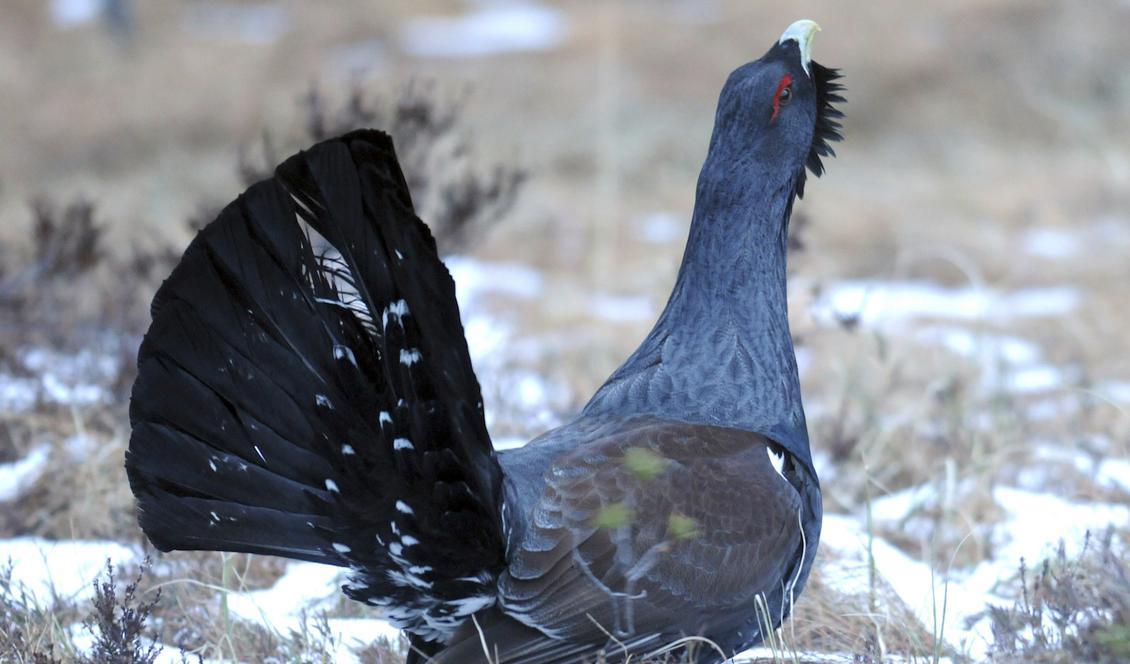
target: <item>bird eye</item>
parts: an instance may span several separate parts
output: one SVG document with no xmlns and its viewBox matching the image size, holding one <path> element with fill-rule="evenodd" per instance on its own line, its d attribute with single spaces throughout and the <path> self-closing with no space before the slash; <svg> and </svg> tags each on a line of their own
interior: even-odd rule
<svg viewBox="0 0 1130 664">
<path fill-rule="evenodd" d="M 790 102 L 792 94 L 791 87 L 793 80 L 791 74 L 785 74 L 779 82 L 773 98 L 773 112 L 770 122 L 776 120 L 782 106 L 786 105 Z"/>
</svg>

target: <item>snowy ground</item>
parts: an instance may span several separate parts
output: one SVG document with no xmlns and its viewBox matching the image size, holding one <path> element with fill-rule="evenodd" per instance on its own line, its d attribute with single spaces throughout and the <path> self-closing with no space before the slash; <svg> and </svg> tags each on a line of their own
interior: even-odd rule
<svg viewBox="0 0 1130 664">
<path fill-rule="evenodd" d="M 848 595 L 867 595 L 870 585 L 868 570 L 872 567 L 928 633 L 934 633 L 945 610 L 945 643 L 977 661 L 985 657 L 992 640 L 985 606 L 1012 602 L 1009 585 L 1022 559 L 1040 560 L 1061 540 L 1074 553 L 1088 532 L 1130 528 L 1130 459 L 1109 457 L 1098 460 L 1048 444 L 1039 447 L 1014 486 L 999 483 L 987 497 L 1002 511 L 994 525 L 969 524 L 968 536 L 989 540 L 994 556 L 967 566 L 922 557 L 875 534 L 886 526 L 923 541 L 933 536 L 933 522 L 921 515 L 960 503 L 965 493 L 978 490 L 960 477 L 948 477 L 875 497 L 867 510 L 825 513 L 820 574 L 835 591 Z M 1067 314 L 1082 296 L 1068 288 L 1008 293 L 979 290 L 951 290 L 922 283 L 848 283 L 830 286 L 810 307 L 815 319 L 832 328 L 845 317 L 858 318 L 861 325 L 932 346 L 980 369 L 984 391 L 1004 389 L 1023 394 L 1055 393 L 1070 379 L 1045 358 L 1038 345 L 1021 337 L 985 332 L 981 326 L 992 321 Z M 544 278 L 534 267 L 513 263 L 492 263 L 468 257 L 452 257 L 448 262 L 457 282 L 471 352 L 488 401 L 488 418 L 494 421 L 502 411 L 536 429 L 559 421 L 565 386 L 550 383 L 534 371 L 512 368 L 529 363 L 537 345 L 517 343 L 515 330 L 503 314 L 544 294 Z M 57 541 L 20 537 L 0 541 L 0 558 L 14 561 L 13 584 L 26 589 L 42 605 L 88 600 L 94 581 L 108 558 L 118 565 L 137 564 L 143 552 L 138 547 L 103 541 Z M 34 348 L 21 352 L 21 378 L 0 375 L 7 399 L 0 405 L 7 414 L 24 412 L 39 405 L 64 405 L 79 410 L 97 405 L 108 397 L 100 384 L 113 381 L 113 361 L 86 353 L 70 356 Z M 227 605 L 234 616 L 282 634 L 300 630 L 309 616 L 337 605 L 343 570 L 310 563 L 290 563 L 269 588 L 227 594 Z M 52 448 L 45 443 L 0 466 L 0 503 L 13 503 L 46 473 Z M 1095 478 L 1098 485 L 1124 498 L 1119 502 L 1075 502 L 1047 490 L 1045 464 L 1063 464 Z M 331 618 L 327 623 L 337 638 L 336 661 L 350 661 L 354 650 L 380 635 L 395 641 L 396 631 L 377 618 Z M 599 299 L 592 303 L 594 317 L 618 319 L 625 310 L 652 318 L 655 307 L 634 301 L 611 308 Z M 80 463 L 90 455 L 90 443 L 77 435 L 62 442 L 61 450 Z M 826 477 L 836 476 L 817 443 L 818 470 Z M 499 447 L 523 444 L 522 438 L 500 438 Z M 826 661 L 850 661 L 832 652 Z M 1113 391 L 1110 400 L 1127 396 Z"/>
</svg>

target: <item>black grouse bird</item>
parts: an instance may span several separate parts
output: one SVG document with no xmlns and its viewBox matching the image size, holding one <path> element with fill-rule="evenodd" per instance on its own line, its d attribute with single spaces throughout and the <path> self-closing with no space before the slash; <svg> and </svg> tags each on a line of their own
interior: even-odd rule
<svg viewBox="0 0 1130 664">
<path fill-rule="evenodd" d="M 417 217 L 388 135 L 359 130 L 293 156 L 236 200 L 196 237 L 153 301 L 151 326 L 141 346 L 130 412 L 133 432 L 125 462 L 143 530 L 159 550 L 219 550 L 268 554 L 349 567 L 348 596 L 376 607 L 411 636 L 411 661 L 482 662 L 485 648 L 496 661 L 545 663 L 590 660 L 603 650 L 612 662 L 645 656 L 686 635 L 709 639 L 728 656 L 756 644 L 787 615 L 805 584 L 818 545 L 822 500 L 809 446 L 786 307 L 786 232 L 795 197 L 803 195 L 807 168 L 819 176 L 840 127 L 838 73 L 809 59 L 816 23 L 798 20 L 762 58 L 734 70 L 722 90 L 684 257 L 673 292 L 654 329 L 573 421 L 511 452 L 493 451 L 451 281 L 426 226 Z M 719 662 L 722 654 L 708 645 L 696 661 Z"/>
</svg>

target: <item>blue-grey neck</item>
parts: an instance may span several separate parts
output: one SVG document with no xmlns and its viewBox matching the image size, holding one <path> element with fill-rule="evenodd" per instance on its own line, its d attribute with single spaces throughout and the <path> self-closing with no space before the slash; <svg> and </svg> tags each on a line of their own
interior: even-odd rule
<svg viewBox="0 0 1130 664">
<path fill-rule="evenodd" d="M 709 153 L 699 178 L 690 233 L 678 279 L 665 309 L 645 341 L 594 396 L 584 410 L 584 417 L 644 412 L 684 421 L 745 429 L 770 437 L 811 467 L 811 457 L 788 318 L 786 292 L 787 223 L 794 196 L 796 169 L 764 168 L 739 149 L 725 149 L 731 144 L 716 126 Z"/>
</svg>

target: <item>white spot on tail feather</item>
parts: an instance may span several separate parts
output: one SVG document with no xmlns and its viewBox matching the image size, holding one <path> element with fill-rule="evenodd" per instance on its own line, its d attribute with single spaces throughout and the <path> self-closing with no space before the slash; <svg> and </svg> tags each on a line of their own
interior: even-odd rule
<svg viewBox="0 0 1130 664">
<path fill-rule="evenodd" d="M 421 360 L 421 352 L 417 349 L 413 348 L 411 349 L 401 349 L 400 354 L 400 362 L 406 366 L 410 366 Z"/>
<path fill-rule="evenodd" d="M 390 318 L 394 318 L 397 322 L 402 324 L 403 317 L 409 313 L 409 309 L 405 300 L 400 299 L 386 307 L 382 313 L 382 326 L 387 328 L 388 322 Z"/>
<path fill-rule="evenodd" d="M 338 360 L 346 359 L 346 360 L 356 367 L 357 363 L 355 356 L 352 350 L 347 346 L 339 344 L 335 344 L 333 348 L 334 358 Z"/>
<path fill-rule="evenodd" d="M 344 544 L 335 542 L 331 544 L 336 551 L 343 554 L 351 552 L 351 548 Z"/>
<path fill-rule="evenodd" d="M 332 409 L 334 408 L 332 403 L 326 395 L 322 394 L 316 394 L 315 398 L 317 406 Z"/>
<path fill-rule="evenodd" d="M 405 535 L 401 537 L 401 541 L 404 546 L 411 546 L 419 544 L 419 540 L 409 535 Z"/>
<path fill-rule="evenodd" d="M 473 576 L 459 577 L 455 579 L 458 581 L 486 584 L 493 581 L 493 576 L 488 571 L 484 570 Z"/>
<path fill-rule="evenodd" d="M 395 504 L 396 509 L 402 513 L 410 515 L 414 513 L 412 508 L 403 501 L 397 500 Z"/>
<path fill-rule="evenodd" d="M 325 486 L 328 491 L 336 493 L 340 493 L 338 486 L 334 480 L 330 479 L 325 479 Z"/>
<path fill-rule="evenodd" d="M 484 595 L 482 596 L 475 596 L 446 602 L 455 608 L 455 613 L 462 615 L 469 615 L 474 613 L 495 603 L 495 597 Z"/>
<path fill-rule="evenodd" d="M 411 450 L 415 449 L 411 441 L 405 438 L 396 438 L 393 442 L 394 450 Z"/>
<path fill-rule="evenodd" d="M 413 574 L 407 574 L 397 570 L 389 570 L 387 574 L 390 580 L 395 584 L 401 587 L 411 587 L 419 589 L 428 589 L 432 587 L 433 583 L 425 580 Z"/>
<path fill-rule="evenodd" d="M 344 444 L 341 449 L 342 455 L 354 455 L 355 451 L 353 447 L 348 444 Z"/>
</svg>

